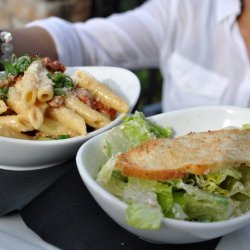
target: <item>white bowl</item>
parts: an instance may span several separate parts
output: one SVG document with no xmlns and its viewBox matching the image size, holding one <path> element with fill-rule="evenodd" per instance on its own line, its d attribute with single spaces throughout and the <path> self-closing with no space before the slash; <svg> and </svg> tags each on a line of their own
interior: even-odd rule
<svg viewBox="0 0 250 250">
<path fill-rule="evenodd" d="M 95 179 L 100 168 L 105 161 L 105 156 L 102 151 L 102 144 L 106 131 L 85 143 L 78 151 L 76 159 L 79 172 L 84 183 L 97 202 L 109 216 L 121 226 L 139 237 L 153 242 L 162 243 L 174 243 L 178 244 L 185 243 L 191 243 L 204 241 L 219 237 L 232 232 L 250 223 L 250 213 L 225 221 L 207 223 L 197 222 L 190 222 L 164 218 L 160 229 L 156 230 L 141 230 L 127 225 L 125 221 L 125 212 L 127 205 L 112 195 L 96 183 Z M 157 115 L 149 118 L 161 125 L 172 127 L 175 131 L 175 136 L 184 135 L 192 131 L 203 131 L 220 129 L 229 126 L 234 126 L 241 127 L 243 123 L 250 123 L 250 109 L 227 106 L 213 106 L 209 107 L 203 107 L 186 109 Z"/>
<path fill-rule="evenodd" d="M 50 167 L 75 157 L 78 149 L 83 143 L 92 137 L 112 127 L 121 122 L 123 116 L 121 113 L 116 119 L 107 125 L 99 129 L 89 133 L 85 136 L 80 136 L 63 140 L 41 141 L 34 141 L 9 138 L 0 136 L 0 168 L 11 170 L 29 170 Z M 118 94 L 126 100 L 129 106 L 129 113 L 136 104 L 140 94 L 140 83 L 135 74 L 128 70 L 116 67 L 69 67 L 66 72 L 67 74 L 71 75 L 78 69 L 84 69 L 99 80 L 106 84 Z"/>
</svg>

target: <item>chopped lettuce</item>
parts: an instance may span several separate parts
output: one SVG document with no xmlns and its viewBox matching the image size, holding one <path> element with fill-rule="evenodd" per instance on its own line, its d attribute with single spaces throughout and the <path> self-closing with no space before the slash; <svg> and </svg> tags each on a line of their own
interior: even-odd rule
<svg viewBox="0 0 250 250">
<path fill-rule="evenodd" d="M 126 212 L 126 220 L 129 225 L 142 229 L 158 229 L 161 225 L 162 218 L 172 218 L 182 220 L 204 222 L 209 222 L 225 220 L 242 214 L 250 210 L 250 166 L 244 165 L 229 166 L 226 169 L 204 175 L 196 175 L 190 174 L 182 179 L 163 181 L 146 180 L 139 178 L 122 176 L 120 172 L 114 168 L 114 164 L 116 157 L 119 153 L 125 152 L 147 140 L 158 138 L 170 137 L 173 131 L 169 128 L 164 128 L 146 119 L 143 114 L 138 112 L 131 116 L 127 116 L 120 125 L 110 130 L 106 135 L 104 146 L 104 151 L 107 157 L 107 161 L 102 167 L 96 181 L 111 193 L 128 204 Z M 248 129 L 250 125 L 245 125 L 242 129 Z"/>
<path fill-rule="evenodd" d="M 226 196 L 230 196 L 230 193 L 228 189 L 222 188 L 220 186 L 221 183 L 226 180 L 227 177 L 231 177 L 235 180 L 239 180 L 241 176 L 241 174 L 237 169 L 233 168 L 229 168 L 227 169 L 221 170 L 215 173 L 211 173 L 206 175 L 197 175 L 195 176 L 196 178 L 197 185 L 204 190 L 210 193 L 215 192 Z"/>
<path fill-rule="evenodd" d="M 159 224 L 160 226 L 163 217 L 160 206 L 155 207 L 153 206 L 149 206 L 145 204 L 137 202 L 132 202 L 128 207 L 126 213 L 126 220 L 128 224 L 137 228 L 142 229 L 159 229 Z"/>
<path fill-rule="evenodd" d="M 115 157 L 113 156 L 111 156 L 102 167 L 99 173 L 97 178 L 97 182 L 102 185 L 108 184 L 107 183 L 112 176 L 112 173 L 114 169 L 114 165 Z"/>
<path fill-rule="evenodd" d="M 117 154 L 128 151 L 129 149 L 138 145 L 145 141 L 155 138 L 162 138 L 171 136 L 172 132 L 171 128 L 164 128 L 145 118 L 142 112 L 135 112 L 134 115 L 125 117 L 123 123 L 107 132 L 104 147 L 104 152 L 108 159 L 101 169 L 96 181 L 114 195 L 120 198 L 128 203 L 127 213 L 126 217 L 128 224 L 145 229 L 154 229 L 159 228 L 163 216 L 160 205 L 158 203 L 156 194 L 151 191 L 152 185 L 145 181 L 139 182 L 135 185 L 136 181 L 130 178 L 123 178 L 118 174 L 113 165 Z M 156 197 L 153 203 L 146 202 L 151 194 Z M 154 216 L 147 216 L 147 221 L 145 221 L 144 214 L 148 214 L 150 210 L 150 214 L 154 214 Z M 145 188 L 148 184 L 151 188 Z M 144 188 L 142 193 L 141 184 Z M 139 201 L 138 197 L 143 199 Z M 154 183 L 158 185 L 157 182 Z"/>
<path fill-rule="evenodd" d="M 112 174 L 112 175 L 108 182 L 105 184 L 105 188 L 111 193 L 117 197 L 123 199 L 124 195 L 125 188 L 127 187 L 127 184 L 124 177 L 118 171 L 114 171 Z"/>
<path fill-rule="evenodd" d="M 201 221 L 216 221 L 228 219 L 232 212 L 232 208 L 228 198 L 218 194 L 212 193 L 207 192 L 201 189 L 197 186 L 184 183 L 182 180 L 178 180 L 175 185 L 179 190 L 182 189 L 186 192 L 182 196 L 183 199 L 186 199 L 185 204 L 183 207 L 184 212 L 188 215 L 188 220 Z"/>
<path fill-rule="evenodd" d="M 157 200 L 157 195 L 154 191 L 158 182 L 149 181 L 130 177 L 132 178 L 128 178 L 128 183 L 124 190 L 123 200 L 128 203 L 128 207 L 126 215 L 126 220 L 128 224 L 141 229 L 158 229 L 161 223 L 163 216 L 160 205 Z"/>
<path fill-rule="evenodd" d="M 120 125 L 115 127 L 108 132 L 105 139 L 104 151 L 108 157 L 110 157 L 119 153 L 128 151 L 129 149 L 138 145 L 147 140 L 155 138 L 159 138 L 170 137 L 173 131 L 169 128 L 164 128 L 146 119 L 143 113 L 137 111 L 131 116 L 126 116 L 123 121 Z"/>
</svg>

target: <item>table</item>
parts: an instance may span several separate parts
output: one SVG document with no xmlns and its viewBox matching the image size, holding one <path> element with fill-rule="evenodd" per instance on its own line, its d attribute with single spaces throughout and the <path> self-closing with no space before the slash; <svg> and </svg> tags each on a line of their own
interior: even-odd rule
<svg viewBox="0 0 250 250">
<path fill-rule="evenodd" d="M 42 180 L 46 178 L 45 171 L 57 171 L 52 169 L 45 170 L 38 172 L 34 172 L 34 178 L 41 175 L 41 181 L 42 185 L 34 181 L 34 186 L 38 187 L 43 186 L 39 194 L 32 194 L 34 196 L 29 202 L 25 193 L 27 203 L 18 208 L 19 214 L 15 212 L 8 213 L 12 222 L 15 218 L 19 224 L 23 221 L 32 230 L 27 231 L 32 234 L 34 232 L 43 240 L 42 244 L 49 243 L 49 247 L 53 246 L 62 249 L 92 249 L 113 249 L 120 250 L 118 249 L 155 250 L 167 249 L 170 250 L 177 250 L 181 249 L 190 250 L 194 250 L 198 249 L 207 250 L 215 249 L 220 239 L 216 239 L 200 243 L 193 244 L 177 245 L 155 244 L 142 240 L 126 231 L 113 221 L 97 204 L 84 185 L 79 174 L 74 160 L 61 167 L 62 173 L 59 171 L 54 181 L 48 180 L 52 183 L 46 187 Z M 13 196 L 14 183 L 9 187 Z M 9 173 L 14 179 L 16 173 Z M 0 219 L 5 219 L 8 217 L 3 217 Z"/>
</svg>

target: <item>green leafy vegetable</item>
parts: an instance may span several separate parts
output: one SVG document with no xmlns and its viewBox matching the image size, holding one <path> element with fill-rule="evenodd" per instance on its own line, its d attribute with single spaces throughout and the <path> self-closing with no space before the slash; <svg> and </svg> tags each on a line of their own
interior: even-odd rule
<svg viewBox="0 0 250 250">
<path fill-rule="evenodd" d="M 29 66 L 34 60 L 30 57 L 26 55 L 21 57 L 20 57 L 15 60 L 14 63 L 15 69 L 16 69 L 18 73 L 24 73 Z"/>
<path fill-rule="evenodd" d="M 8 60 L 2 62 L 4 69 L 4 74 L 7 76 L 16 76 L 25 72 L 26 70 L 33 61 L 40 59 L 39 57 L 31 57 L 27 55 L 22 56 L 18 58 L 13 54 L 10 61 L 6 61 Z"/>
<path fill-rule="evenodd" d="M 184 190 L 183 198 L 186 199 L 185 206 L 183 206 L 183 210 L 188 216 L 188 220 L 207 221 L 216 221 L 228 219 L 231 215 L 232 209 L 230 202 L 228 198 L 221 195 L 207 192 L 195 186 L 185 183 L 181 180 L 179 180 L 173 183 L 178 190 Z"/>
<path fill-rule="evenodd" d="M 56 96 L 66 95 L 66 93 L 68 90 L 72 90 L 75 86 L 72 79 L 67 75 L 61 72 L 56 72 L 56 73 L 52 75 L 49 72 L 48 76 L 53 82 L 54 84 L 53 89 Z"/>
<path fill-rule="evenodd" d="M 155 181 L 143 180 L 138 178 L 134 178 L 130 177 L 132 178 L 128 178 L 128 183 L 124 189 L 123 200 L 127 202 L 128 206 L 126 213 L 126 220 L 128 224 L 141 229 L 157 229 L 160 227 L 163 216 L 162 210 L 158 202 L 157 197 L 157 193 L 155 192 L 157 188 L 157 182 Z"/>
<path fill-rule="evenodd" d="M 58 140 L 67 139 L 71 137 L 68 135 L 59 135 L 55 138 Z"/>
<path fill-rule="evenodd" d="M 159 229 L 163 216 L 160 207 L 156 207 L 147 205 L 143 203 L 136 202 L 132 202 L 126 211 L 126 220 L 128 224 L 137 228 L 142 229 Z"/>
<path fill-rule="evenodd" d="M 154 185 L 159 186 L 158 182 L 144 181 L 146 180 L 141 181 L 135 178 L 125 178 L 118 171 L 114 169 L 113 165 L 116 155 L 121 152 L 125 152 L 131 148 L 142 143 L 150 139 L 170 136 L 173 131 L 169 128 L 164 128 L 145 118 L 142 112 L 135 112 L 134 115 L 125 117 L 122 124 L 114 128 L 108 132 L 105 141 L 104 151 L 108 158 L 107 162 L 103 166 L 100 171 L 97 178 L 97 182 L 104 187 L 110 192 L 121 199 L 126 200 L 129 205 L 127 210 L 126 219 L 129 224 L 144 229 L 152 228 L 153 229 L 159 228 L 162 220 L 163 214 L 157 200 L 157 194 L 151 191 L 151 189 Z M 143 216 L 149 212 L 149 211 L 155 215 L 151 216 L 147 216 L 147 219 Z M 140 201 L 138 204 L 138 199 L 140 196 Z"/>
<path fill-rule="evenodd" d="M 9 88 L 7 87 L 3 87 L 5 88 L 0 88 L 0 100 L 7 101 L 8 97 L 8 92 Z"/>
<path fill-rule="evenodd" d="M 146 119 L 143 113 L 137 111 L 131 116 L 126 116 L 121 124 L 112 129 L 106 136 L 104 150 L 107 156 L 110 157 L 117 154 L 121 152 L 125 152 L 131 148 L 136 146 L 147 140 L 155 138 L 171 137 L 172 131 L 169 127 L 164 128 L 157 125 L 153 122 Z"/>
</svg>

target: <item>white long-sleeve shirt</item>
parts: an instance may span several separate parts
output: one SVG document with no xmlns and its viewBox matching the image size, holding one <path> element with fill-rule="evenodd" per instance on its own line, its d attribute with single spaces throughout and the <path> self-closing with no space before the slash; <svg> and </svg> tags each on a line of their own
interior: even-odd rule
<svg viewBox="0 0 250 250">
<path fill-rule="evenodd" d="M 236 19 L 241 9 L 241 4 L 239 0 L 151 0 L 136 9 L 120 14 L 114 14 L 108 18 L 95 18 L 85 22 L 73 23 L 54 17 L 34 22 L 28 25 L 38 25 L 46 29 L 54 39 L 60 61 L 67 65 L 112 65 L 124 67 L 131 69 L 158 67 L 161 71 L 164 81 L 162 95 L 162 105 L 163 111 L 174 110 L 187 107 L 205 105 L 235 105 L 245 107 L 250 107 L 250 70 L 249 59 L 244 41 L 241 35 Z"/>
</svg>

